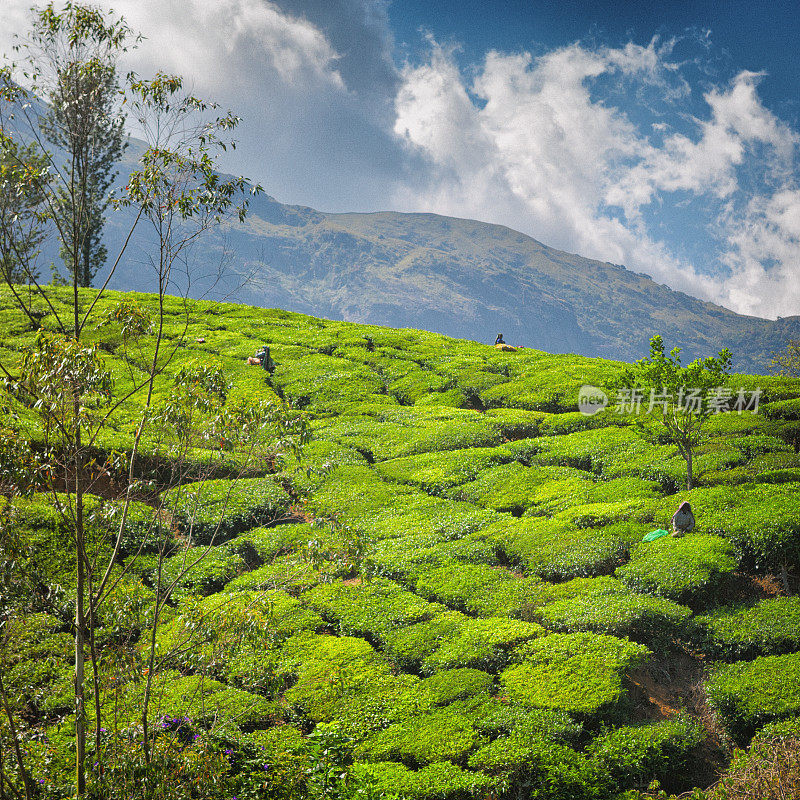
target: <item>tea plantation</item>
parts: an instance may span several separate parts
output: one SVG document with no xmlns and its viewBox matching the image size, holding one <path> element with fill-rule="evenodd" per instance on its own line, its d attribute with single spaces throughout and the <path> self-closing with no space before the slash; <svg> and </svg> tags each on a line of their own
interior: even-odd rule
<svg viewBox="0 0 800 800">
<path fill-rule="evenodd" d="M 608 386 L 623 364 L 525 349 L 511 352 L 429 333 L 336 322 L 275 310 L 166 298 L 162 348 L 175 352 L 152 386 L 156 410 L 189 365 L 216 364 L 225 372 L 228 404 L 288 403 L 302 411 L 311 435 L 298 460 L 285 452 L 253 463 L 233 445 L 199 439 L 183 455 L 186 479 L 171 483 L 176 455 L 169 438 L 145 435 L 121 546 L 115 554 L 113 524 L 131 476 L 114 474 L 87 499 L 88 536 L 96 563 L 112 560 L 116 581 L 96 625 L 97 674 L 86 671 L 100 698 L 88 711 L 90 747 L 103 752 L 107 779 L 133 780 L 133 743 L 149 725 L 154 763 L 172 782 L 158 797 L 239 798 L 329 798 L 606 800 L 638 797 L 655 780 L 673 794 L 712 784 L 728 769 L 735 749 L 757 742 L 733 764 L 757 757 L 766 735 L 796 735 L 800 727 L 800 379 L 730 375 L 730 388 L 762 388 L 760 411 L 713 415 L 695 460 L 696 487 L 685 492 L 685 461 L 668 441 L 647 441 L 632 423 L 607 409 L 589 418 L 576 410 L 581 385 Z M 9 712 L 1 724 L 3 769 L 13 778 L 12 737 L 23 747 L 35 797 L 70 797 L 75 759 L 73 691 L 74 539 L 55 507 L 60 493 L 2 499 L 3 554 L 12 592 L 4 599 L 0 675 Z M 95 439 L 91 457 L 99 463 L 132 448 L 143 396 L 125 398 L 154 352 L 147 335 L 129 352 L 109 325 L 91 331 L 122 400 Z M 18 365 L 38 333 L 0 292 L 0 360 Z M 645 533 L 665 527 L 682 500 L 692 503 L 698 526 L 684 537 L 642 542 Z M 30 439 L 45 441 L 35 409 L 17 403 L 11 410 Z M 269 345 L 274 371 L 245 363 L 262 345 Z M 101 315 L 123 297 L 110 292 L 94 311 Z M 155 313 L 151 295 L 124 296 Z M 36 323 L 47 330 L 50 318 L 44 307 Z"/>
</svg>

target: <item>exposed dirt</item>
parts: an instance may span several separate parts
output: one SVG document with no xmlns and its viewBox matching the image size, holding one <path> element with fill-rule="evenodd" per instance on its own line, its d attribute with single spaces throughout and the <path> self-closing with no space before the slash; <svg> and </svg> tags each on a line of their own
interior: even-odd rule
<svg viewBox="0 0 800 800">
<path fill-rule="evenodd" d="M 696 786 L 707 787 L 715 782 L 726 765 L 728 757 L 721 730 L 706 698 L 703 682 L 705 668 L 703 659 L 685 651 L 679 651 L 654 660 L 646 667 L 630 674 L 630 695 L 633 706 L 632 721 L 657 721 L 669 718 L 680 712 L 684 712 L 698 721 L 706 731 L 706 738 L 698 750 L 696 759 L 691 765 L 691 783 Z M 675 776 L 679 782 L 683 776 Z"/>
</svg>

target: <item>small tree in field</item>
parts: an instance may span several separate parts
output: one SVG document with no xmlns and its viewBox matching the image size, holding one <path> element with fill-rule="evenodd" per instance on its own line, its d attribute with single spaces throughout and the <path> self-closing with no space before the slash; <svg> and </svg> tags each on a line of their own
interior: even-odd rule
<svg viewBox="0 0 800 800">
<path fill-rule="evenodd" d="M 701 430 L 707 419 L 719 409 L 714 402 L 730 371 L 732 354 L 725 348 L 717 356 L 698 359 L 685 366 L 681 365 L 679 348 L 674 348 L 666 355 L 662 336 L 654 336 L 650 342 L 650 354 L 625 370 L 616 385 L 622 397 L 621 411 L 633 411 L 644 407 L 647 413 L 637 420 L 641 432 L 647 436 L 652 435 L 654 427 L 666 433 L 686 462 L 687 472 L 686 489 L 693 488 L 693 454 L 701 439 Z"/>
</svg>

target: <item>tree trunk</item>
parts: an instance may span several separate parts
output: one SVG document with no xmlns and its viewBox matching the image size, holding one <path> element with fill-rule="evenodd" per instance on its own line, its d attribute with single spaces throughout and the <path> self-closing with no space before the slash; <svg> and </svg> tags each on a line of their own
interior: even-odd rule
<svg viewBox="0 0 800 800">
<path fill-rule="evenodd" d="M 76 721 L 76 795 L 79 799 L 85 796 L 86 717 L 84 683 L 85 653 L 85 622 L 84 599 L 86 581 L 85 570 L 85 549 L 81 446 L 80 423 L 78 422 L 76 429 L 74 458 L 73 463 L 75 470 L 75 498 L 76 580 L 77 584 L 75 626 L 75 682 L 74 686 Z M 80 400 L 76 397 L 74 404 L 74 411 L 77 420 L 80 410 Z"/>
<path fill-rule="evenodd" d="M 687 491 L 692 490 L 693 486 L 693 460 L 692 462 L 693 455 L 691 449 L 689 449 L 686 454 L 687 474 L 687 481 L 686 485 Z"/>
</svg>

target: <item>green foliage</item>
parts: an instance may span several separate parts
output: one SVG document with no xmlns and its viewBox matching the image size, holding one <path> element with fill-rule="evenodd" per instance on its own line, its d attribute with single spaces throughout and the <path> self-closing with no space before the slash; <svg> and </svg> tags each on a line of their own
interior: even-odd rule
<svg viewBox="0 0 800 800">
<path fill-rule="evenodd" d="M 527 643 L 517 649 L 515 654 L 520 663 L 507 667 L 499 676 L 507 694 L 513 701 L 529 707 L 548 708 L 588 717 L 598 715 L 607 716 L 615 711 L 624 697 L 623 680 L 626 672 L 644 663 L 652 653 L 644 646 L 611 636 L 587 633 L 553 634 Z"/>
<path fill-rule="evenodd" d="M 439 614 L 430 620 L 392 631 L 386 637 L 386 653 L 403 668 L 421 667 L 422 671 L 429 674 L 440 670 L 461 667 L 472 667 L 495 669 L 508 660 L 508 650 L 516 644 L 543 635 L 543 629 L 535 624 L 521 621 L 496 618 L 486 619 L 474 619 L 453 611 Z"/>
<path fill-rule="evenodd" d="M 731 367 L 731 352 L 725 348 L 715 357 L 697 359 L 686 366 L 681 365 L 679 348 L 675 348 L 666 356 L 662 336 L 654 336 L 650 341 L 650 355 L 623 371 L 616 385 L 625 388 L 630 392 L 659 398 L 659 403 L 651 404 L 645 419 L 637 418 L 645 435 L 652 435 L 654 428 L 663 428 L 669 441 L 677 447 L 687 466 L 687 490 L 693 487 L 693 452 L 700 442 L 702 425 L 713 414 L 713 408 L 709 401 L 724 383 Z M 632 412 L 636 405 L 632 400 L 627 411 Z M 623 406 L 621 413 L 627 412 Z"/>
<path fill-rule="evenodd" d="M 271 479 L 242 479 L 235 481 L 220 479 L 179 486 L 169 490 L 164 497 L 165 505 L 180 523 L 183 530 L 196 543 L 205 544 L 212 542 L 219 543 L 235 535 L 264 524 L 277 521 L 288 510 L 290 499 L 288 494 Z"/>
<path fill-rule="evenodd" d="M 542 624 L 551 629 L 570 632 L 587 631 L 628 637 L 640 642 L 663 646 L 682 631 L 692 614 L 690 609 L 666 599 L 634 593 L 596 593 L 588 597 L 578 596 L 550 603 L 537 612 L 537 618 Z"/>
<path fill-rule="evenodd" d="M 493 526 L 491 530 L 496 533 L 498 542 L 511 559 L 522 564 L 526 570 L 544 579 L 557 580 L 582 576 L 591 576 L 610 571 L 628 552 L 628 542 L 612 530 L 586 528 L 582 529 L 567 521 L 534 518 L 514 520 L 509 524 Z"/>
<path fill-rule="evenodd" d="M 398 795 L 409 800 L 462 800 L 462 798 L 478 798 L 494 786 L 494 781 L 482 773 L 465 770 L 449 762 L 434 763 L 414 771 L 396 762 L 389 761 L 372 764 L 355 763 L 354 768 L 355 775 L 362 780 L 368 779 L 374 782 L 377 791 L 385 796 Z"/>
<path fill-rule="evenodd" d="M 741 745 L 747 742 L 757 728 L 768 722 L 800 714 L 800 653 L 785 655 L 761 657 L 754 660 L 725 665 L 717 665 L 712 672 L 706 686 L 709 701 L 733 739 Z"/>
<path fill-rule="evenodd" d="M 479 736 L 468 716 L 464 714 L 464 709 L 454 704 L 391 726 L 367 738 L 356 751 L 356 759 L 367 761 L 401 761 L 413 767 L 444 761 L 462 762 L 478 742 Z"/>
<path fill-rule="evenodd" d="M 694 619 L 703 636 L 703 649 L 711 655 L 727 659 L 752 658 L 758 655 L 772 655 L 800 650 L 800 597 L 777 597 L 742 606 L 730 607 L 718 607 Z"/>
<path fill-rule="evenodd" d="M 597 763 L 599 770 L 610 775 L 619 790 L 632 786 L 643 788 L 656 779 L 661 780 L 683 772 L 688 764 L 693 751 L 703 739 L 702 730 L 698 724 L 683 714 L 670 719 L 655 723 L 633 726 L 623 726 L 608 730 L 593 740 L 587 749 L 587 754 Z"/>
<path fill-rule="evenodd" d="M 630 562 L 617 569 L 616 573 L 624 583 L 636 591 L 651 593 L 680 602 L 708 595 L 733 573 L 737 566 L 732 547 L 728 542 L 717 536 L 698 534 L 690 534 L 681 538 L 663 537 L 652 542 L 639 544 L 632 552 Z"/>
<path fill-rule="evenodd" d="M 440 606 L 426 601 L 391 581 L 384 579 L 377 579 L 372 581 L 347 584 L 341 582 L 319 585 L 303 596 L 303 601 L 326 618 L 337 622 L 341 631 L 348 634 L 367 636 L 383 641 L 393 630 L 415 623 L 429 620 L 444 609 Z"/>
<path fill-rule="evenodd" d="M 543 583 L 536 578 L 519 578 L 504 570 L 484 564 L 473 564 L 448 561 L 439 566 L 419 567 L 413 571 L 417 592 L 427 598 L 439 601 L 453 608 L 482 617 L 499 616 L 517 616 L 520 610 Z"/>
</svg>

